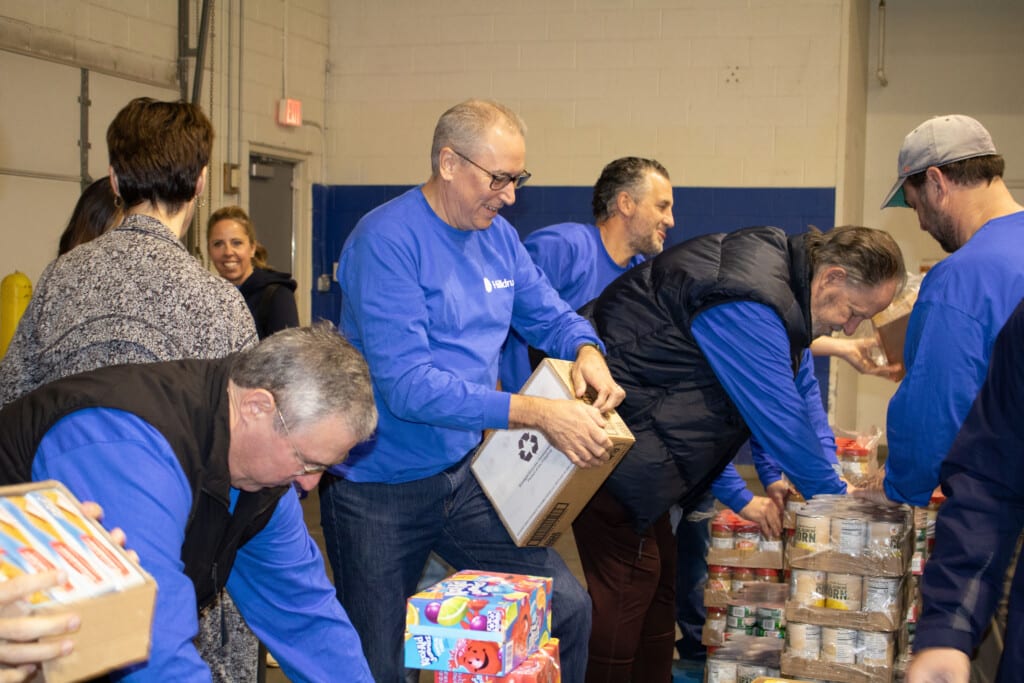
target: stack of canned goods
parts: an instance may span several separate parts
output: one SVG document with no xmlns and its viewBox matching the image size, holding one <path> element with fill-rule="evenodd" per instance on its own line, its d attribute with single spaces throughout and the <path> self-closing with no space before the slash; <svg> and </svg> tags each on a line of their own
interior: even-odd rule
<svg viewBox="0 0 1024 683">
<path fill-rule="evenodd" d="M 798 658 L 839 664 L 856 665 L 871 667 L 890 667 L 894 662 L 894 634 L 890 632 L 864 631 L 855 629 L 793 622 L 789 624 L 787 631 L 787 647 L 790 654 Z"/>
<path fill-rule="evenodd" d="M 882 506 L 859 499 L 853 499 L 843 496 L 820 496 L 796 508 L 793 541 L 795 547 L 811 551 L 831 550 L 847 555 L 884 557 L 901 556 L 901 540 L 905 532 L 906 515 L 901 509 L 890 506 Z"/>
<path fill-rule="evenodd" d="M 903 579 L 891 577 L 864 576 L 839 572 L 826 572 L 817 570 L 794 569 L 790 571 L 790 599 L 794 604 L 811 607 L 822 607 L 850 612 L 874 612 L 890 614 L 895 618 L 899 618 L 900 604 L 900 587 Z"/>
<path fill-rule="evenodd" d="M 720 648 L 709 649 L 706 667 L 706 683 L 751 683 L 759 677 L 780 677 L 779 660 L 781 643 L 762 639 L 745 639 L 741 637 Z"/>
<path fill-rule="evenodd" d="M 781 549 L 781 539 L 770 539 L 763 536 L 757 523 L 746 520 L 727 510 L 723 510 L 711 521 L 711 548 L 719 550 L 764 551 L 777 551 Z"/>
<path fill-rule="evenodd" d="M 738 593 L 751 583 L 782 583 L 781 570 L 769 568 L 756 568 L 734 567 L 719 565 L 708 565 L 708 577 L 706 585 L 707 590 Z"/>
<path fill-rule="evenodd" d="M 726 637 L 738 635 L 747 635 L 759 637 L 785 638 L 785 612 L 782 605 L 755 605 L 739 603 L 730 603 L 726 609 L 726 626 L 725 631 Z"/>
</svg>

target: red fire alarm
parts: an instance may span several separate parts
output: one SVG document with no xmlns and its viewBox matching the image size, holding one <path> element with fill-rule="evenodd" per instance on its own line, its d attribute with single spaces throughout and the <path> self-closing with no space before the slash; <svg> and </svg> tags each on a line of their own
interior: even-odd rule
<svg viewBox="0 0 1024 683">
<path fill-rule="evenodd" d="M 287 98 L 279 100 L 278 104 L 277 121 L 280 125 L 297 127 L 302 125 L 302 106 L 300 100 Z"/>
</svg>

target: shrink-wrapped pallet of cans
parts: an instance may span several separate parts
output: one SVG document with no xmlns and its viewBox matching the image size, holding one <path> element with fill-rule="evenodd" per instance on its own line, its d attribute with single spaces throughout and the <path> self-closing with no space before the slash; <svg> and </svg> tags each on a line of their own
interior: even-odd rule
<svg viewBox="0 0 1024 683">
<path fill-rule="evenodd" d="M 750 636 L 737 636 L 721 647 L 710 648 L 705 669 L 705 683 L 751 683 L 761 677 L 780 676 L 779 662 L 783 642 L 777 639 L 757 638 Z"/>
<path fill-rule="evenodd" d="M 906 506 L 882 505 L 844 496 L 819 496 L 795 508 L 794 532 L 786 550 L 789 566 L 789 593 L 786 601 L 787 643 L 780 662 L 784 675 L 854 683 L 891 682 L 897 653 L 905 648 L 905 624 L 913 527 L 910 509 Z"/>
</svg>

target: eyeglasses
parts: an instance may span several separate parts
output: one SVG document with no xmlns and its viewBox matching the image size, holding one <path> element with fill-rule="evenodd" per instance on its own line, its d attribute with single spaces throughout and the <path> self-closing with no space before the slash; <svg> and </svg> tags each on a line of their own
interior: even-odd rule
<svg viewBox="0 0 1024 683">
<path fill-rule="evenodd" d="M 309 463 L 302 453 L 294 443 L 291 436 L 289 428 L 282 413 L 279 408 L 275 406 L 279 418 L 284 429 L 286 439 L 293 452 L 295 458 L 302 468 L 295 476 L 302 476 L 321 473 L 327 470 L 329 466 L 317 463 Z"/>
<path fill-rule="evenodd" d="M 503 189 L 510 183 L 514 183 L 514 187 L 517 189 L 521 188 L 532 176 L 529 172 L 524 170 L 520 175 L 513 175 L 505 173 L 497 174 L 492 172 L 481 166 L 468 157 L 464 155 L 456 150 L 452 149 L 455 154 L 491 177 L 490 189 L 497 191 Z"/>
</svg>

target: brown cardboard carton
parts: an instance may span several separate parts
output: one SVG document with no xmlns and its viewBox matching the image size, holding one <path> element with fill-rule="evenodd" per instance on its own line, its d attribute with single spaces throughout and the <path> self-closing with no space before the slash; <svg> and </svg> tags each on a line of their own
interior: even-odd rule
<svg viewBox="0 0 1024 683">
<path fill-rule="evenodd" d="M 903 363 L 903 349 L 910 314 L 917 297 L 917 289 L 908 287 L 905 291 L 892 302 L 887 308 L 872 317 L 872 321 L 878 341 L 884 352 L 889 364 Z M 900 380 L 905 374 L 905 370 L 901 370 L 899 376 L 893 379 Z"/>
<path fill-rule="evenodd" d="M 515 543 L 520 546 L 551 546 L 558 540 L 633 444 L 634 437 L 618 414 L 614 411 L 606 415 L 606 431 L 613 444 L 608 462 L 598 467 L 582 469 L 577 467 L 562 453 L 554 448 L 540 431 L 530 429 L 493 430 L 489 432 L 475 455 L 471 468 Z M 571 362 L 549 358 L 543 360 L 523 387 L 521 394 L 558 399 L 572 399 Z M 591 403 L 590 397 L 579 399 Z"/>
<path fill-rule="evenodd" d="M 104 549 L 115 554 L 117 561 L 129 565 L 132 573 L 143 578 L 141 583 L 66 604 L 51 600 L 34 605 L 35 610 L 56 613 L 75 612 L 81 620 L 80 630 L 67 636 L 57 636 L 50 639 L 59 640 L 69 637 L 74 642 L 74 650 L 71 654 L 43 664 L 41 672 L 33 680 L 48 683 L 70 683 L 95 677 L 112 670 L 143 661 L 148 657 L 154 605 L 157 586 L 152 577 L 147 574 L 119 547 L 112 541 L 101 525 L 91 520 L 85 520 L 90 535 L 96 538 Z M 59 481 L 44 481 L 28 484 L 0 487 L 0 495 L 8 499 L 37 491 L 55 491 L 68 499 L 77 507 L 78 502 Z M 103 583 L 113 585 L 114 579 L 104 578 Z"/>
</svg>

